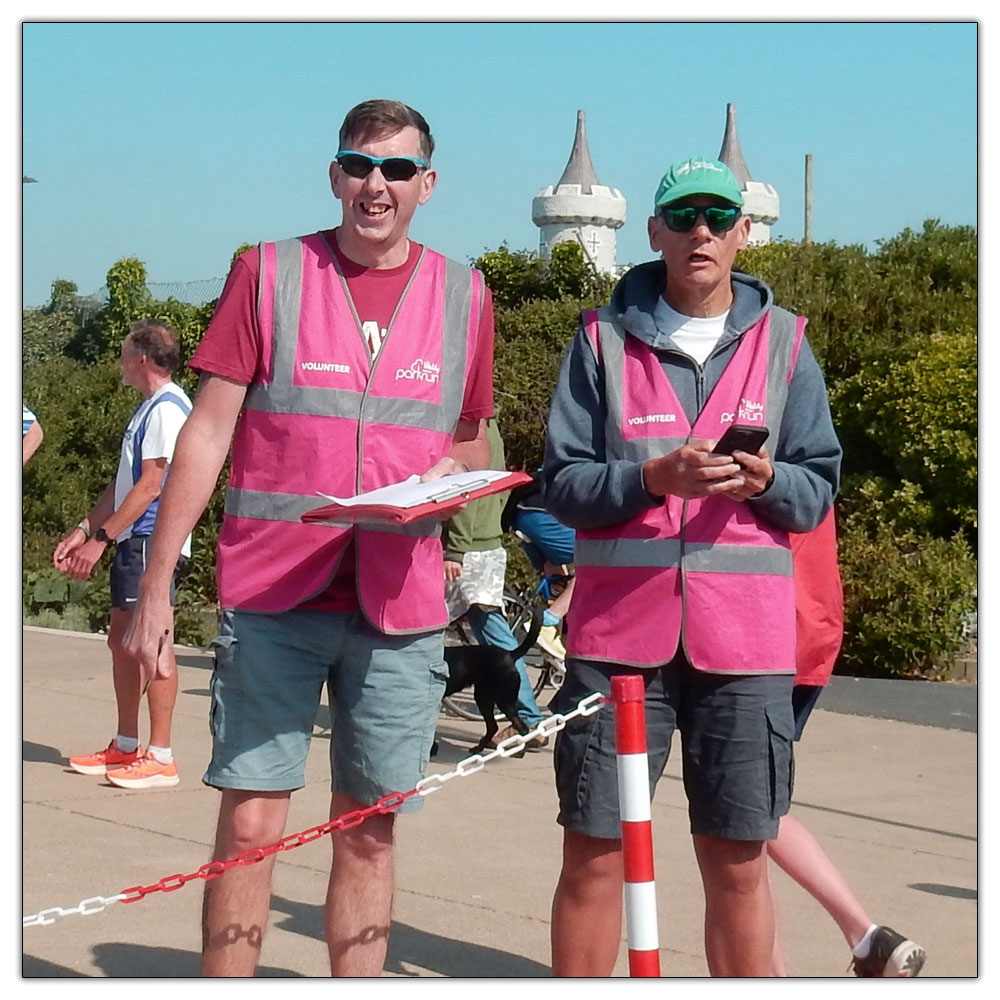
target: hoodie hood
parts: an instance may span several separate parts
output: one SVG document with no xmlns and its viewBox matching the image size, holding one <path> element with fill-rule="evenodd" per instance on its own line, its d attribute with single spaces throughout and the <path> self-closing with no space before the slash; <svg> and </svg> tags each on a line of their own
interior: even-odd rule
<svg viewBox="0 0 1000 1000">
<path fill-rule="evenodd" d="M 619 281 L 612 294 L 610 305 L 618 314 L 620 323 L 634 336 L 656 350 L 669 347 L 669 337 L 659 331 L 654 320 L 655 305 L 665 286 L 666 276 L 665 264 L 659 259 L 634 266 Z M 745 273 L 733 270 L 731 276 L 734 297 L 722 342 L 737 338 L 754 324 L 773 305 L 773 295 L 767 283 Z"/>
</svg>

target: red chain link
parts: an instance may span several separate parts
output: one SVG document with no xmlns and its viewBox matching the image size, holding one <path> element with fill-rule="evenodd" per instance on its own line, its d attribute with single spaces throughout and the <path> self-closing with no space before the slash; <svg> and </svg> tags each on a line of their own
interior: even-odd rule
<svg viewBox="0 0 1000 1000">
<path fill-rule="evenodd" d="M 236 857 L 228 860 L 214 860 L 200 867 L 196 872 L 186 875 L 177 874 L 165 877 L 155 884 L 126 888 L 119 895 L 131 897 L 119 899 L 123 903 L 133 903 L 156 891 L 170 892 L 181 888 L 190 881 L 199 878 L 206 881 L 216 878 L 235 866 L 250 866 L 275 853 L 292 849 L 320 838 L 336 830 L 353 828 L 360 825 L 367 819 L 376 814 L 388 814 L 399 808 L 405 801 L 418 793 L 418 789 L 414 788 L 407 792 L 391 792 L 381 798 L 373 805 L 359 810 L 353 810 L 325 823 L 286 837 L 271 845 L 247 849 Z"/>
</svg>

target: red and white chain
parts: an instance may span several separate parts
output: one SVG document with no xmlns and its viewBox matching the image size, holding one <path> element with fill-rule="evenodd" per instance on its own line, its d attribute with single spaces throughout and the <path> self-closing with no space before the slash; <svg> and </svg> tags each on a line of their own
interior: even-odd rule
<svg viewBox="0 0 1000 1000">
<path fill-rule="evenodd" d="M 84 900 L 72 908 L 51 907 L 23 918 L 23 927 L 50 925 L 63 917 L 76 914 L 86 916 L 104 911 L 108 905 L 118 902 L 133 903 L 156 891 L 172 892 L 195 879 L 212 880 L 232 867 L 254 864 L 273 854 L 294 848 L 322 837 L 334 830 L 358 826 L 372 815 L 389 813 L 399 808 L 403 802 L 415 795 L 427 796 L 438 790 L 447 782 L 457 777 L 467 777 L 483 769 L 487 763 L 498 757 L 511 757 L 521 752 L 530 740 L 555 734 L 571 719 L 596 713 L 605 699 L 597 692 L 581 700 L 571 713 L 551 715 L 527 733 L 514 735 L 502 741 L 488 753 L 472 755 L 460 761 L 451 772 L 426 776 L 411 791 L 390 793 L 371 806 L 343 814 L 335 819 L 296 834 L 290 835 L 271 845 L 248 849 L 233 859 L 211 861 L 189 875 L 174 874 L 148 886 L 134 886 L 109 897 L 95 896 Z"/>
</svg>

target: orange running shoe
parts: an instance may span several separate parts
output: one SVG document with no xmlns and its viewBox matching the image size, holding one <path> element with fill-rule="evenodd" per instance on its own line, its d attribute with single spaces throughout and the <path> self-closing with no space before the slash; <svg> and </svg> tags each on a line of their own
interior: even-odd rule
<svg viewBox="0 0 1000 1000">
<path fill-rule="evenodd" d="M 79 773 L 88 775 L 105 774 L 108 769 L 117 769 L 131 764 L 140 754 L 140 748 L 130 753 L 125 753 L 118 748 L 113 739 L 107 748 L 89 755 L 70 757 L 68 761 L 70 767 Z"/>
<path fill-rule="evenodd" d="M 173 786 L 180 782 L 175 761 L 163 765 L 151 755 L 143 754 L 125 767 L 115 770 L 109 770 L 106 775 L 108 781 L 119 787 L 129 789 L 142 789 Z"/>
</svg>

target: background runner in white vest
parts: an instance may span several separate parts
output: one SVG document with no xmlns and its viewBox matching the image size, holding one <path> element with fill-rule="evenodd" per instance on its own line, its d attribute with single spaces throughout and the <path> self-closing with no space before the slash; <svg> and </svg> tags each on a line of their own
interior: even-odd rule
<svg viewBox="0 0 1000 1000">
<path fill-rule="evenodd" d="M 137 390 L 143 398 L 129 422 L 123 436 L 117 475 L 80 523 L 56 547 L 53 559 L 55 567 L 76 580 L 86 580 L 109 544 L 116 543 L 111 573 L 112 608 L 108 639 L 111 655 L 117 710 L 117 733 L 105 749 L 68 759 L 71 767 L 82 774 L 105 775 L 112 784 L 132 790 L 177 785 L 179 778 L 171 747 L 171 723 L 177 690 L 176 670 L 153 680 L 146 691 L 150 722 L 149 741 L 144 751 L 139 742 L 139 707 L 144 689 L 139 660 L 122 646 L 137 601 L 139 583 L 146 563 L 147 547 L 155 524 L 159 496 L 174 454 L 175 443 L 192 407 L 186 393 L 170 378 L 181 362 L 174 330 L 157 320 L 143 320 L 133 324 L 123 342 L 119 359 L 123 383 Z M 175 576 L 191 554 L 189 533 L 171 567 L 168 613 L 174 600 Z M 174 664 L 173 641 L 163 643 L 162 655 L 165 661 Z"/>
</svg>

